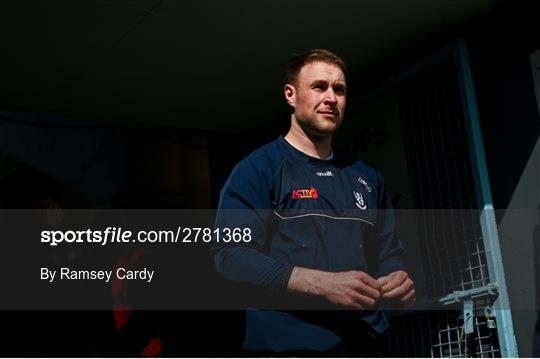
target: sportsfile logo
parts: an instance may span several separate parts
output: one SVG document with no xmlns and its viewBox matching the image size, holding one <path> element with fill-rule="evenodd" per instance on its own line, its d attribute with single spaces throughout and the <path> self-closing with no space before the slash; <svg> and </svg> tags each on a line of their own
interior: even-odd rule
<svg viewBox="0 0 540 359">
<path fill-rule="evenodd" d="M 308 189 L 301 189 L 293 190 L 292 193 L 292 199 L 303 199 L 310 198 L 317 199 L 319 195 L 318 194 L 318 190 L 313 187 L 312 187 Z"/>
</svg>

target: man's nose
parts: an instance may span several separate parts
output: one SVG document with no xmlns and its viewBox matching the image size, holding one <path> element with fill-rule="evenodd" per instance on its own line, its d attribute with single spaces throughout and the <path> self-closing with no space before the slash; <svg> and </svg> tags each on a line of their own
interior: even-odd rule
<svg viewBox="0 0 540 359">
<path fill-rule="evenodd" d="M 337 97 L 335 93 L 332 88 L 327 89 L 326 98 L 325 100 L 330 103 L 337 103 Z"/>
</svg>

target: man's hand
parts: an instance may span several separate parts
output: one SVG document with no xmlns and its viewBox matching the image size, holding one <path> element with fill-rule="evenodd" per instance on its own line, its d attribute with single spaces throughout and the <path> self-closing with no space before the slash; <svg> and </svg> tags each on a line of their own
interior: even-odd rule
<svg viewBox="0 0 540 359">
<path fill-rule="evenodd" d="M 332 303 L 358 309 L 363 309 L 372 306 L 377 303 L 381 295 L 381 286 L 376 280 L 365 273 L 360 271 L 347 271 L 349 272 L 331 273 L 326 273 L 321 284 L 322 295 Z"/>
<path fill-rule="evenodd" d="M 381 286 L 382 290 L 382 294 L 381 298 L 389 301 L 401 307 L 406 307 L 414 304 L 416 297 L 416 293 L 414 287 L 414 283 L 410 278 L 407 272 L 403 271 L 395 271 L 384 277 L 377 279 L 377 281 Z"/>
<path fill-rule="evenodd" d="M 352 271 L 335 273 L 297 267 L 294 267 L 288 286 L 289 290 L 293 292 L 297 292 L 308 293 L 324 297 L 331 303 L 347 307 L 358 309 L 364 309 L 377 303 L 381 295 L 381 286 L 376 280 L 365 273 L 360 271 Z"/>
</svg>

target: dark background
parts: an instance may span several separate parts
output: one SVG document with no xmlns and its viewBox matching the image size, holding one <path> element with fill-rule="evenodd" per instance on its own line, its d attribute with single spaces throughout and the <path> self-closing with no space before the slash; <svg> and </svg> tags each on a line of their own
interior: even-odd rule
<svg viewBox="0 0 540 359">
<path fill-rule="evenodd" d="M 53 204 L 66 208 L 216 208 L 222 186 L 235 163 L 254 149 L 287 131 L 289 111 L 281 93 L 285 63 L 290 54 L 316 47 L 330 48 L 343 56 L 348 65 L 349 102 L 354 112 L 355 99 L 461 36 L 466 40 L 470 54 L 495 208 L 507 207 L 540 132 L 540 125 L 528 54 L 540 47 L 537 25 L 538 6 L 534 2 L 494 1 L 336 2 L 312 2 L 257 4 L 242 2 L 231 4 L 128 0 L 124 1 L 73 2 L 8 1 L 0 15 L 2 52 L 0 56 L 0 177 L 3 208 L 41 208 Z M 188 356 L 238 355 L 243 338 L 243 313 L 230 311 L 153 311 L 132 313 L 128 324 L 119 328 L 112 311 L 62 312 L 4 312 L 5 344 L 0 350 L 3 355 L 139 355 L 152 338 L 161 338 L 162 355 Z M 218 281 L 209 265 L 208 272 L 201 277 L 201 285 Z"/>
</svg>

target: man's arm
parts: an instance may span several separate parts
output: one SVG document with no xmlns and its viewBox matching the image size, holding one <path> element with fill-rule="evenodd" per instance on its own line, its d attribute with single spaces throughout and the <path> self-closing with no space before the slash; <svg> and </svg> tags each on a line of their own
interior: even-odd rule
<svg viewBox="0 0 540 359">
<path fill-rule="evenodd" d="M 249 243 L 222 243 L 214 246 L 212 250 L 216 269 L 225 278 L 235 282 L 250 284 L 274 291 L 286 291 L 288 282 L 293 268 L 289 263 L 278 261 L 264 253 L 268 234 L 268 228 L 271 224 L 271 208 L 273 208 L 270 195 L 272 188 L 272 176 L 271 169 L 260 165 L 268 160 L 264 158 L 256 158 L 249 161 L 244 160 L 236 166 L 221 192 L 219 206 L 215 223 L 215 228 L 249 228 L 251 240 Z"/>
</svg>

